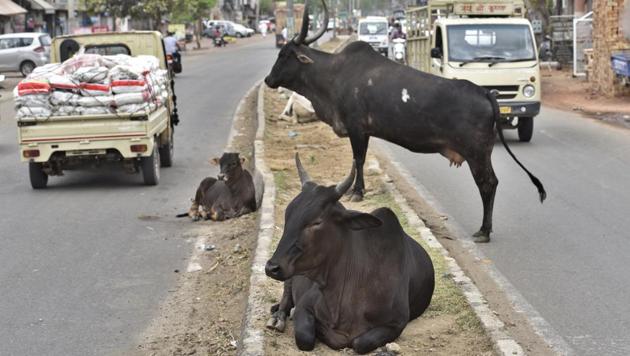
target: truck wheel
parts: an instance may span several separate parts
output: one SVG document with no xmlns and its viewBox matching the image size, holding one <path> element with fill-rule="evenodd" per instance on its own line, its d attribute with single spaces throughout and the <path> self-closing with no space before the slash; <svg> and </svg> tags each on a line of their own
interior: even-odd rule
<svg viewBox="0 0 630 356">
<path fill-rule="evenodd" d="M 141 168 L 145 185 L 158 185 L 160 176 L 160 156 L 157 141 L 154 145 L 153 153 L 148 157 L 141 157 Z"/>
<path fill-rule="evenodd" d="M 169 136 L 169 140 L 166 144 L 162 145 L 159 149 L 160 161 L 162 167 L 170 167 L 173 165 L 174 147 L 174 131 L 171 127 Z"/>
<path fill-rule="evenodd" d="M 522 142 L 530 142 L 531 139 L 533 134 L 533 118 L 531 117 L 519 117 L 518 128 L 518 132 L 519 140 Z"/>
<path fill-rule="evenodd" d="M 29 176 L 32 188 L 35 189 L 42 189 L 46 188 L 48 179 L 48 175 L 43 171 L 43 167 L 41 163 L 29 162 Z"/>
</svg>

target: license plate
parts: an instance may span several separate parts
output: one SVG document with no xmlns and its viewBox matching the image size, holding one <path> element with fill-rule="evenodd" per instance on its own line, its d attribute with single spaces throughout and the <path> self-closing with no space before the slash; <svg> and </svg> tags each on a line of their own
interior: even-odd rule
<svg viewBox="0 0 630 356">
<path fill-rule="evenodd" d="M 93 150 L 80 150 L 66 151 L 66 155 L 69 156 L 73 156 L 92 155 L 104 155 L 106 152 L 106 150 L 95 149 Z"/>
<path fill-rule="evenodd" d="M 503 114 L 507 114 L 511 113 L 511 107 L 507 106 L 501 106 L 500 109 L 500 113 Z"/>
</svg>

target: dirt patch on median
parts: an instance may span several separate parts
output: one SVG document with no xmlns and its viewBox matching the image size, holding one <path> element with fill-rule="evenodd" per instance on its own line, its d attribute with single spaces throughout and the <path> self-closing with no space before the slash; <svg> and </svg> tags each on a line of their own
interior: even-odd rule
<svg viewBox="0 0 630 356">
<path fill-rule="evenodd" d="M 202 221 L 193 223 L 186 218 L 177 221 L 185 232 L 179 238 L 194 246 L 188 270 L 172 271 L 180 275 L 176 288 L 169 291 L 170 295 L 157 312 L 156 318 L 140 337 L 136 348 L 128 353 L 134 355 L 230 355 L 236 354 L 248 297 L 250 271 L 256 243 L 258 227 L 258 212 L 222 222 Z M 252 91 L 245 100 L 238 115 L 239 119 L 233 124 L 234 131 L 229 150 L 239 152 L 246 160 L 246 167 L 251 173 L 253 165 L 253 140 L 256 128 L 256 91 Z M 211 152 L 209 157 L 220 156 L 222 152 Z M 194 195 L 196 187 L 190 187 L 190 195 Z M 198 177 L 200 181 L 205 177 Z"/>
<path fill-rule="evenodd" d="M 300 187 L 293 159 L 296 150 L 300 153 L 303 163 L 313 179 L 321 184 L 333 184 L 343 179 L 349 172 L 352 159 L 351 148 L 348 140 L 337 138 L 330 127 L 321 122 L 295 124 L 277 120 L 287 100 L 276 92 L 267 88 L 265 95 L 266 128 L 265 135 L 265 161 L 274 174 L 277 191 L 276 206 L 276 231 L 272 248 L 273 252 L 282 231 L 284 220 L 284 210 L 289 202 L 298 194 Z M 442 256 L 424 245 L 431 255 L 436 269 L 436 290 L 430 307 L 421 317 L 411 322 L 396 341 L 405 355 L 420 354 L 453 355 L 494 355 L 491 341 L 482 328 L 479 321 L 458 288 L 452 280 Z M 378 168 L 366 163 L 366 199 L 359 203 L 342 202 L 349 208 L 364 211 L 370 211 L 381 206 L 387 206 L 396 212 L 407 233 L 419 240 L 418 234 L 407 226 L 406 219 L 383 184 L 382 175 Z M 267 355 L 293 355 L 308 354 L 298 351 L 293 338 L 292 324 L 290 321 L 284 334 L 265 329 L 265 350 Z M 266 283 L 266 297 L 269 307 L 280 299 L 283 284 L 269 279 Z M 339 354 L 318 342 L 314 354 L 319 355 Z M 374 161 L 374 157 L 368 156 L 368 162 Z M 340 353 L 353 353 L 350 349 Z"/>
</svg>

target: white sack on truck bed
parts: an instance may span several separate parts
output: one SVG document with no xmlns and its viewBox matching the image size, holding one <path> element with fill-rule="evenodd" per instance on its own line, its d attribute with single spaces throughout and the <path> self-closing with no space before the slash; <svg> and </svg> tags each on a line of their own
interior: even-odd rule
<svg viewBox="0 0 630 356">
<path fill-rule="evenodd" d="M 79 54 L 60 64 L 50 64 L 38 67 L 16 87 L 14 94 L 18 120 L 27 119 L 39 119 L 55 116 L 66 116 L 149 113 L 166 104 L 168 99 L 169 76 L 167 71 L 159 68 L 158 58 L 151 56 L 141 56 L 133 57 L 125 55 L 103 56 L 96 54 Z"/>
</svg>

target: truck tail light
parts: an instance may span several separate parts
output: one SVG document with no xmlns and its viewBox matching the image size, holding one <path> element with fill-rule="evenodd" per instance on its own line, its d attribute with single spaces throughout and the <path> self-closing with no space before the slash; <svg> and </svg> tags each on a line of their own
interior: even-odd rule
<svg viewBox="0 0 630 356">
<path fill-rule="evenodd" d="M 32 158 L 39 157 L 40 155 L 40 151 L 36 149 L 31 149 L 33 150 L 24 150 L 23 153 L 23 157 L 26 158 Z"/>
<path fill-rule="evenodd" d="M 132 145 L 130 146 L 131 152 L 138 153 L 146 152 L 147 150 L 147 145 L 145 144 L 135 144 L 137 145 Z"/>
<path fill-rule="evenodd" d="M 40 46 L 33 49 L 33 51 L 37 53 L 41 53 L 45 52 L 45 48 L 42 46 Z"/>
</svg>

